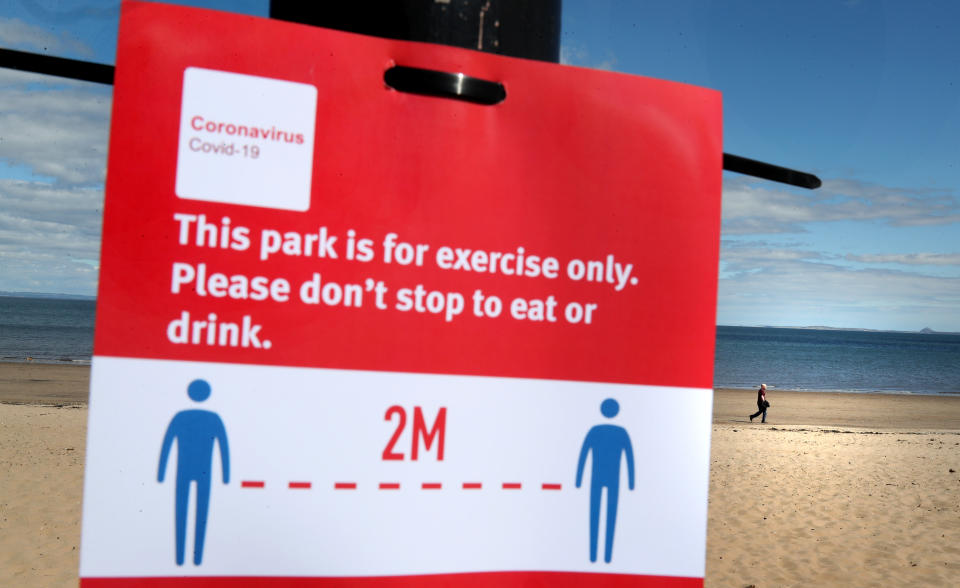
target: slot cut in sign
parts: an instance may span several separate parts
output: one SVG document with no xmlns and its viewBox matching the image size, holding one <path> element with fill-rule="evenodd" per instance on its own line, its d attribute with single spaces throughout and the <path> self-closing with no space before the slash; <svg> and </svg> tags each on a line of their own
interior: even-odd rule
<svg viewBox="0 0 960 588">
<path fill-rule="evenodd" d="M 376 38 L 205 10 L 130 1 L 123 4 L 117 59 L 94 352 L 80 567 L 81 587 L 408 585 L 702 586 L 704 573 L 721 173 L 721 99 L 715 91 L 671 82 Z M 400 92 L 383 83 L 384 72 L 395 64 L 443 72 L 462 72 L 502 84 L 507 98 L 490 105 Z"/>
</svg>

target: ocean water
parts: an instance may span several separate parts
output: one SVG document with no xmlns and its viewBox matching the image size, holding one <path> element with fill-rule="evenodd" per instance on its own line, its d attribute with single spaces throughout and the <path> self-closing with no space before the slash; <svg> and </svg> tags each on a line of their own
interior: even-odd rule
<svg viewBox="0 0 960 588">
<path fill-rule="evenodd" d="M 721 326 L 717 328 L 714 387 L 757 388 L 761 382 L 780 389 L 815 391 L 870 392 L 927 394 L 960 394 L 960 335 L 956 334 L 857 331 L 841 330 L 735 327 Z"/>
<path fill-rule="evenodd" d="M 809 391 L 875 392 L 925 394 L 960 394 L 960 335 L 719 326 L 717 330 L 714 387 L 755 388 L 762 382 L 773 388 Z M 7 297 L 0 296 L 0 361 L 11 362 L 34 361 L 48 363 L 72 363 L 89 364 L 92 356 L 95 302 L 91 300 Z"/>
<path fill-rule="evenodd" d="M 89 364 L 92 356 L 95 309 L 95 301 L 85 300 L 14 297 L 0 296 L 0 361 L 11 362 L 34 361 L 44 363 L 72 363 Z"/>
</svg>

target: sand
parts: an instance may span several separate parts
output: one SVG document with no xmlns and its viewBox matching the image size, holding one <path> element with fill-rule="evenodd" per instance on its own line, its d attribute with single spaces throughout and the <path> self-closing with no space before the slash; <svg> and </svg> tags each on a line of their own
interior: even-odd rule
<svg viewBox="0 0 960 588">
<path fill-rule="evenodd" d="M 85 406 L 89 397 L 90 366 L 31 363 L 0 363 L 0 403 L 21 404 L 43 404 L 57 406 Z"/>
<path fill-rule="evenodd" d="M 715 393 L 706 576 L 705 586 L 960 586 L 960 397 L 869 395 L 784 392 L 771 389 L 768 423 L 750 422 L 747 415 L 755 410 L 755 391 L 719 390 Z M 0 363 L 0 586 L 42 587 L 77 586 L 83 465 L 89 373 L 88 367 Z"/>
<path fill-rule="evenodd" d="M 87 410 L 85 406 L 90 368 L 71 366 L 42 366 L 22 364 L 0 364 L 0 438 L 0 586 L 49 587 L 77 586 L 82 486 Z M 30 402 L 34 404 L 7 404 L 11 402 Z"/>
<path fill-rule="evenodd" d="M 756 392 L 717 391 L 712 442 L 706 586 L 960 586 L 960 397 L 787 393 L 771 391 L 766 395 L 771 404 L 767 425 L 749 421 L 746 414 L 754 412 Z"/>
</svg>

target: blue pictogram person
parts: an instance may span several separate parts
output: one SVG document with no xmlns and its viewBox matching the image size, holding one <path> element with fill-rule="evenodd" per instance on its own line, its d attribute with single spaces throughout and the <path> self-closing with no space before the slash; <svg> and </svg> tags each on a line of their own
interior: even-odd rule
<svg viewBox="0 0 960 588">
<path fill-rule="evenodd" d="M 172 444 L 176 439 L 178 448 L 177 459 L 175 505 L 176 563 L 183 566 L 184 561 L 188 502 L 191 483 L 196 482 L 196 523 L 194 541 L 194 565 L 201 565 L 202 559 L 211 485 L 211 475 L 214 441 L 219 443 L 224 484 L 229 483 L 229 450 L 225 428 L 218 414 L 207 410 L 194 409 L 179 411 L 170 422 L 163 440 L 158 471 L 158 482 L 164 482 L 166 466 Z M 206 380 L 198 379 L 190 383 L 187 391 L 190 398 L 198 403 L 207 400 L 212 390 Z"/>
<path fill-rule="evenodd" d="M 610 424 L 602 424 L 591 427 L 584 440 L 578 462 L 576 481 L 576 487 L 580 488 L 587 455 L 591 453 L 590 508 L 590 561 L 596 563 L 597 557 L 601 496 L 603 488 L 607 489 L 607 511 L 604 562 L 611 562 L 620 482 L 620 467 L 622 454 L 626 454 L 629 490 L 634 490 L 634 460 L 631 442 L 627 431 L 622 427 Z M 614 418 L 619 412 L 619 403 L 611 398 L 601 402 L 601 413 L 608 418 Z"/>
</svg>

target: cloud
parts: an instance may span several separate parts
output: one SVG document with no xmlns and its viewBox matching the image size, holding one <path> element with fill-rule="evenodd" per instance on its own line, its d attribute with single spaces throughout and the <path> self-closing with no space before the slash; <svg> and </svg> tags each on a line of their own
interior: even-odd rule
<svg viewBox="0 0 960 588">
<path fill-rule="evenodd" d="M 941 225 L 960 222 L 960 200 L 955 196 L 942 190 L 924 189 L 892 188 L 849 179 L 827 180 L 819 190 L 811 191 L 771 188 L 750 179 L 725 177 L 723 192 L 723 230 L 725 235 L 756 234 L 805 233 L 807 223 L 853 220 L 858 221 L 876 221 L 892 226 L 918 226 Z"/>
<path fill-rule="evenodd" d="M 917 272 L 875 268 L 858 269 L 845 264 L 848 257 L 794 247 L 774 246 L 761 241 L 749 242 L 725 241 L 721 253 L 721 273 L 718 296 L 718 324 L 817 325 L 903 329 L 911 330 L 929 326 L 938 330 L 960 330 L 960 318 L 955 311 L 960 305 L 960 278 L 928 275 Z M 938 254 L 916 254 L 919 261 L 928 255 L 940 259 Z M 886 259 L 905 256 L 866 256 Z"/>
<path fill-rule="evenodd" d="M 49 177 L 61 185 L 90 186 L 102 184 L 104 180 L 111 100 L 111 90 L 94 84 L 59 79 L 41 75 L 0 69 L 0 148 L 0 160 L 16 166 L 25 166 L 38 176 Z"/>
<path fill-rule="evenodd" d="M 894 226 L 917 226 L 940 225 L 960 222 L 960 200 L 955 196 L 942 190 L 925 189 L 892 188 L 874 184 L 846 179 L 826 180 L 822 187 L 826 195 L 832 195 L 837 212 L 847 218 L 866 218 L 883 220 Z"/>
<path fill-rule="evenodd" d="M 64 54 L 78 55 L 82 57 L 91 58 L 95 55 L 91 47 L 65 33 L 56 34 L 45 28 L 31 25 L 20 19 L 0 17 L 0 46 L 41 53 Z"/>
<path fill-rule="evenodd" d="M 597 60 L 583 44 L 574 42 L 565 42 L 561 45 L 560 52 L 560 64 L 569 65 L 610 71 L 614 71 L 617 65 L 618 61 L 614 54 L 608 52 L 605 58 Z"/>
<path fill-rule="evenodd" d="M 845 260 L 867 264 L 889 264 L 912 265 L 929 265 L 944 266 L 955 265 L 960 266 L 960 253 L 951 253 L 947 254 L 939 253 L 922 253 L 902 254 L 879 254 L 857 255 L 849 254 L 845 256 Z"/>
<path fill-rule="evenodd" d="M 119 4 L 112 2 L 102 2 L 102 0 L 88 0 L 78 5 L 76 1 L 67 3 L 61 0 L 57 2 L 41 2 L 37 0 L 20 0 L 21 7 L 35 19 L 53 25 L 60 25 L 64 23 L 72 23 L 86 19 L 104 20 L 117 19 L 119 12 Z"/>
<path fill-rule="evenodd" d="M 560 63 L 564 65 L 576 65 L 584 63 L 588 57 L 588 51 L 585 45 L 579 44 L 565 43 L 561 45 L 560 52 Z"/>
<path fill-rule="evenodd" d="M 753 271 L 764 264 L 773 262 L 794 261 L 822 261 L 836 257 L 820 252 L 800 249 L 785 244 L 770 245 L 764 242 L 755 242 L 733 241 L 727 240 L 722 243 L 721 261 L 732 271 Z"/>
<path fill-rule="evenodd" d="M 0 162 L 8 164 L 0 166 L 0 187 L 0 290 L 45 292 L 90 295 L 96 292 L 111 93 L 110 88 L 40 75 L 0 69 Z"/>
<path fill-rule="evenodd" d="M 826 263 L 813 263 L 800 261 L 766 266 L 754 272 L 738 274 L 735 278 L 719 280 L 718 322 L 722 324 L 825 325 L 833 326 L 917 329 L 928 326 L 941 330 L 960 330 L 956 309 L 960 304 L 960 278 L 928 276 L 916 273 L 873 269 L 857 270 Z"/>
<path fill-rule="evenodd" d="M 0 276 L 0 290 L 49 292 L 75 294 L 94 294 L 96 290 L 102 217 L 103 187 L 76 188 L 59 187 L 47 183 L 12 180 L 0 180 L 0 267 L 4 268 Z"/>
<path fill-rule="evenodd" d="M 0 290 L 15 292 L 31 292 L 65 294 L 90 296 L 95 295 L 98 278 L 98 267 L 85 261 L 41 251 L 11 254 L 0 245 L 0 267 L 4 268 L 6 276 L 0 279 Z"/>
</svg>

